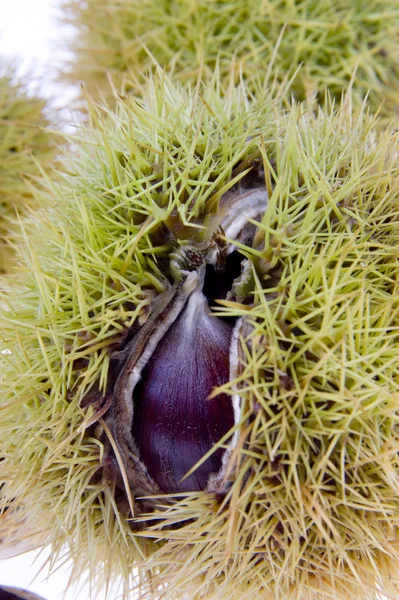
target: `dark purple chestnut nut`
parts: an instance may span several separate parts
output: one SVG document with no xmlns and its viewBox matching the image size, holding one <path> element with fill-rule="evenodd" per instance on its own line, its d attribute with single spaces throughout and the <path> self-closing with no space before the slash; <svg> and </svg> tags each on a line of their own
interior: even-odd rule
<svg viewBox="0 0 399 600">
<path fill-rule="evenodd" d="M 231 398 L 224 394 L 208 399 L 214 388 L 228 382 L 230 375 L 230 347 L 233 326 L 211 315 L 206 298 L 200 290 L 194 290 L 182 311 L 157 346 L 142 373 L 141 379 L 134 391 L 134 402 L 133 437 L 137 444 L 140 456 L 147 468 L 150 475 L 164 492 L 171 493 L 178 491 L 196 491 L 205 489 L 211 474 L 219 472 L 222 465 L 223 450 L 219 448 L 188 476 L 184 478 L 190 470 L 234 425 L 234 413 Z"/>
<path fill-rule="evenodd" d="M 24 590 L 17 588 L 12 587 L 0 586 L 0 600 L 44 600 L 43 598 L 29 591 Z"/>
</svg>

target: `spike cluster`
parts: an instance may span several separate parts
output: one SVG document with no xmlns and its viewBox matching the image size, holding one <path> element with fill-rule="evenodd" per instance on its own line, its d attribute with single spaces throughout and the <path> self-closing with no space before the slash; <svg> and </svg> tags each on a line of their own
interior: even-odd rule
<svg viewBox="0 0 399 600">
<path fill-rule="evenodd" d="M 342 0 L 338 2 L 305 0 L 231 0 L 227 3 L 210 0 L 123 0 L 69 0 L 65 6 L 67 21 L 77 28 L 78 33 L 74 42 L 75 60 L 67 77 L 74 82 L 81 80 L 92 95 L 113 96 L 107 78 L 111 76 L 117 93 L 124 78 L 126 90 L 145 71 L 153 66 L 154 59 L 163 67 L 172 68 L 179 79 L 195 81 L 200 70 L 209 79 L 218 64 L 223 77 L 231 77 L 231 60 L 235 57 L 235 76 L 237 81 L 241 71 L 245 76 L 270 69 L 281 79 L 301 66 L 294 79 L 292 90 L 299 101 L 317 91 L 323 98 L 325 86 L 339 101 L 355 70 L 354 97 L 361 101 L 370 90 L 370 104 L 375 111 L 384 100 L 384 110 L 389 117 L 397 116 L 397 100 L 399 89 L 399 0 L 373 0 L 366 3 Z"/>
<path fill-rule="evenodd" d="M 29 182 L 32 176 L 38 176 L 40 171 L 35 161 L 39 161 L 44 168 L 54 155 L 53 138 L 45 129 L 49 123 L 43 113 L 45 102 L 41 98 L 29 96 L 22 85 L 14 82 L 9 74 L 0 74 L 0 250 L 0 272 L 8 271 L 12 263 L 12 254 L 8 236 L 15 220 L 15 210 L 24 211 L 26 204 L 32 206 L 36 203 Z"/>
<path fill-rule="evenodd" d="M 58 556 L 63 558 L 66 544 L 79 572 L 88 567 L 98 586 L 120 574 L 127 596 L 135 587 L 144 598 L 264 598 L 373 600 L 381 593 L 398 597 L 399 467 L 397 456 L 399 421 L 398 287 L 399 201 L 397 133 L 376 136 L 375 121 L 363 111 L 353 118 L 349 96 L 340 109 L 295 104 L 285 110 L 282 93 L 268 83 L 252 94 L 242 85 L 224 90 L 217 81 L 194 89 L 173 84 L 163 76 L 150 80 L 140 99 L 120 99 L 117 113 L 92 109 L 92 129 L 80 132 L 77 153 L 64 156 L 64 179 L 46 185 L 54 206 L 24 221 L 25 241 L 19 258 L 22 277 L 2 293 L 0 411 L 2 506 L 30 507 L 26 517 L 41 525 Z M 200 397 L 210 404 L 192 414 L 192 427 L 198 418 L 199 446 L 169 425 L 182 395 L 173 392 L 188 384 L 190 398 L 196 381 L 205 382 Z M 224 358 L 214 379 L 206 369 L 213 363 L 203 355 L 220 352 Z M 209 438 L 202 419 L 225 420 Z M 201 467 L 182 481 L 181 476 L 204 451 Z M 233 275 L 222 281 L 215 273 L 224 261 Z M 153 424 L 168 438 L 160 450 Z M 212 413 L 212 402 L 220 399 L 227 408 Z M 188 440 L 189 452 L 181 465 L 177 463 Z M 186 373 L 177 374 L 182 360 Z M 176 452 L 170 438 L 181 444 Z M 159 473 L 159 460 L 168 469 Z"/>
<path fill-rule="evenodd" d="M 119 368 L 117 356 L 144 326 L 154 310 L 154 302 L 166 292 L 173 280 L 177 280 L 175 254 L 186 240 L 206 247 L 219 222 L 229 213 L 230 195 L 255 183 L 259 167 L 259 132 L 268 137 L 274 122 L 274 114 L 281 92 L 266 82 L 259 101 L 251 104 L 244 87 L 233 88 L 223 98 L 217 81 L 207 89 L 190 91 L 157 79 L 149 84 L 145 100 L 120 103 L 118 115 L 105 111 L 91 114 L 95 129 L 80 132 L 81 144 L 76 154 L 64 153 L 64 178 L 42 182 L 41 196 L 47 207 L 23 220 L 18 282 L 2 281 L 2 300 L 1 405 L 2 460 L 0 464 L 0 479 L 3 483 L 1 503 L 7 523 L 16 527 L 7 535 L 15 540 L 39 526 L 54 544 L 54 555 L 68 540 L 84 551 L 90 529 L 94 536 L 101 561 L 109 555 L 109 541 L 115 534 L 117 548 L 126 534 L 132 540 L 129 521 L 119 517 L 117 507 L 123 508 L 126 492 L 121 485 L 119 455 L 106 438 L 112 424 L 108 422 L 109 396 Z M 147 543 L 129 545 L 132 560 L 142 557 Z M 133 513 L 140 514 L 143 503 L 133 498 Z M 19 512 L 25 517 L 18 531 Z M 116 562 L 127 560 L 117 551 Z M 86 506 L 91 516 L 84 525 Z"/>
</svg>

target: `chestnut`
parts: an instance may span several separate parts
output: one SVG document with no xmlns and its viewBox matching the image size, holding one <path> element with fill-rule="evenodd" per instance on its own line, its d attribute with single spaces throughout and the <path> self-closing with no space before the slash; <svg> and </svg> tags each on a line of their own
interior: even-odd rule
<svg viewBox="0 0 399 600">
<path fill-rule="evenodd" d="M 224 394 L 208 399 L 214 388 L 224 384 L 229 380 L 229 355 L 233 326 L 209 314 L 209 306 L 202 292 L 197 289 L 190 296 L 181 312 L 157 346 L 142 373 L 133 395 L 135 415 L 132 433 L 138 447 L 140 456 L 147 467 L 149 474 L 164 492 L 189 491 L 198 491 L 205 488 L 211 474 L 218 472 L 222 465 L 222 448 L 215 451 L 193 472 L 185 478 L 186 473 L 234 426 L 234 413 L 231 398 Z"/>
<path fill-rule="evenodd" d="M 253 220 L 265 211 L 267 197 L 265 190 L 256 188 L 223 199 L 222 222 L 216 223 L 206 242 L 201 244 L 182 244 L 171 254 L 170 271 L 174 281 L 153 302 L 146 322 L 117 357 L 122 363 L 114 386 L 112 407 L 107 420 L 123 463 L 130 489 L 138 496 L 195 492 L 212 489 L 218 491 L 223 483 L 228 458 L 235 443 L 234 427 L 240 419 L 240 397 L 223 393 L 215 394 L 214 390 L 234 379 L 237 373 L 237 341 L 241 324 L 240 320 L 223 319 L 212 314 L 208 300 L 231 298 L 233 288 L 239 288 L 241 278 L 248 279 L 249 262 L 236 252 L 235 240 L 253 238 L 255 230 Z M 221 238 L 233 241 L 222 243 Z M 224 234 L 218 236 L 216 229 Z"/>
<path fill-rule="evenodd" d="M 12 587 L 0 586 L 0 600 L 44 600 L 43 598 L 29 591 L 17 588 Z"/>
</svg>

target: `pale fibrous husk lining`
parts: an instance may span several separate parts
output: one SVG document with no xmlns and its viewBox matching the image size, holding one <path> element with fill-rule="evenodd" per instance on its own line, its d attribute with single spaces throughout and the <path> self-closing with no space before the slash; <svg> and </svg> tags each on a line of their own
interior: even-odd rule
<svg viewBox="0 0 399 600">
<path fill-rule="evenodd" d="M 93 584 L 100 587 L 120 575 L 126 598 L 135 589 L 142 598 L 273 599 L 318 600 L 330 598 L 376 600 L 383 594 L 398 598 L 398 360 L 398 215 L 399 200 L 397 135 L 389 131 L 377 138 L 373 119 L 363 112 L 354 119 L 348 95 L 341 109 L 295 105 L 286 110 L 279 91 L 269 83 L 250 95 L 242 84 L 222 92 L 217 81 L 189 90 L 162 78 L 150 80 L 142 100 L 120 100 L 117 114 L 92 110 L 93 130 L 81 133 L 77 155 L 65 157 L 64 180 L 47 186 L 54 207 L 27 220 L 20 258 L 22 279 L 3 292 L 1 373 L 1 432 L 4 460 L 0 462 L 1 505 L 28 507 L 33 522 L 41 524 L 53 546 L 52 561 L 73 557 L 76 577 L 89 567 Z M 143 502 L 130 488 L 131 500 L 123 486 L 124 457 L 108 451 L 105 437 L 116 444 L 108 419 L 112 404 L 113 359 L 151 318 L 153 308 L 171 284 L 175 254 L 186 243 L 201 247 L 206 241 L 229 193 L 246 187 L 260 166 L 268 201 L 264 214 L 250 218 L 251 234 L 225 241 L 244 256 L 242 278 L 235 294 L 212 307 L 213 315 L 236 318 L 236 377 L 218 390 L 240 399 L 240 420 L 223 442 L 230 454 L 224 475 L 230 485 L 216 493 L 205 491 L 151 499 L 151 510 L 131 516 L 131 504 Z M 236 432 L 234 448 L 227 444 Z"/>
</svg>

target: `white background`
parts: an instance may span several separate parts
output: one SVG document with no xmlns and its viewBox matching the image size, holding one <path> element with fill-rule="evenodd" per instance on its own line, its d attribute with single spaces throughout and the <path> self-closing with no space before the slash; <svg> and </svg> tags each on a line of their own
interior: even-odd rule
<svg viewBox="0 0 399 600">
<path fill-rule="evenodd" d="M 76 94 L 72 89 L 55 82 L 58 68 L 66 57 L 71 56 L 68 47 L 73 31 L 71 27 L 61 23 L 61 0 L 0 0 L 0 56 L 11 60 L 15 59 L 18 74 L 23 78 L 28 77 L 32 84 L 32 88 L 53 101 L 56 106 L 68 106 L 69 99 Z"/>
<path fill-rule="evenodd" d="M 62 27 L 56 18 L 59 11 L 60 0 L 0 0 L 0 57 L 15 59 L 18 66 L 18 74 L 23 78 L 28 74 L 32 80 L 30 86 L 32 90 L 38 90 L 56 106 L 68 106 L 68 102 L 76 95 L 74 91 L 54 82 L 54 77 L 57 66 L 67 54 L 68 41 L 72 33 L 66 26 Z M 70 565 L 65 565 L 49 577 L 46 568 L 38 576 L 39 566 L 43 565 L 49 555 L 49 549 L 38 552 L 30 552 L 15 558 L 0 561 L 0 584 L 28 589 L 42 596 L 47 600 L 89 600 L 90 594 L 89 587 L 69 588 L 66 592 L 70 571 Z M 115 600 L 118 595 L 116 591 L 109 594 L 108 600 Z M 96 595 L 95 600 L 103 600 L 101 596 Z M 68 114 L 63 116 L 68 120 Z"/>
</svg>

